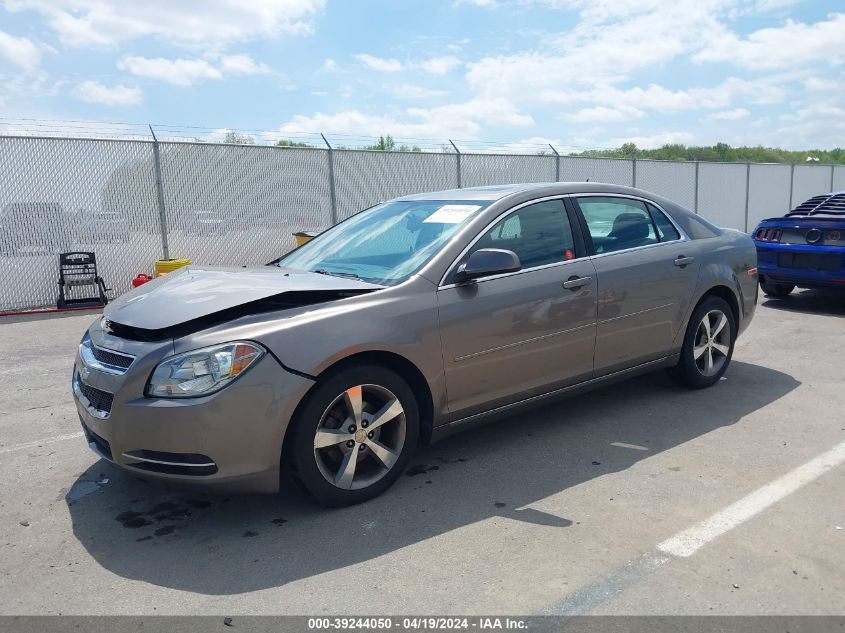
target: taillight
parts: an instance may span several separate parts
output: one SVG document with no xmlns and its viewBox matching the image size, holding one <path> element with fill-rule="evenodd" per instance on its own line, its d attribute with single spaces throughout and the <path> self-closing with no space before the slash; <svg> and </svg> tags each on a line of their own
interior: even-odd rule
<svg viewBox="0 0 845 633">
<path fill-rule="evenodd" d="M 767 242 L 780 242 L 783 232 L 781 228 L 760 228 L 755 231 L 754 239 Z"/>
</svg>

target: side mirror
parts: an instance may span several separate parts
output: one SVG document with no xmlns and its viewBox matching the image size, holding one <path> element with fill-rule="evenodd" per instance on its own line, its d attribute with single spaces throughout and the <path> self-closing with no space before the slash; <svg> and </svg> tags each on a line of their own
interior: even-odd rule
<svg viewBox="0 0 845 633">
<path fill-rule="evenodd" d="M 472 253 L 468 259 L 458 267 L 454 275 L 454 281 L 459 283 L 486 276 L 517 271 L 521 269 L 520 258 L 511 250 L 487 248 L 489 249 L 480 249 Z"/>
</svg>

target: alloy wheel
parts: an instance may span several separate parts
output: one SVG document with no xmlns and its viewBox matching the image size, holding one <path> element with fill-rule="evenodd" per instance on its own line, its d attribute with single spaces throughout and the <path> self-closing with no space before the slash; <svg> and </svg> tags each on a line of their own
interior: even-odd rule
<svg viewBox="0 0 845 633">
<path fill-rule="evenodd" d="M 352 386 L 336 397 L 322 415 L 314 437 L 314 455 L 319 471 L 328 482 L 340 489 L 353 490 L 369 487 L 383 477 L 393 468 L 401 453 L 406 439 L 406 418 L 404 409 L 397 396 L 385 387 L 370 384 Z"/>
<path fill-rule="evenodd" d="M 696 331 L 693 348 L 693 358 L 698 369 L 703 376 L 710 377 L 718 373 L 726 363 L 730 352 L 731 334 L 730 321 L 722 310 L 711 310 L 705 314 Z"/>
</svg>

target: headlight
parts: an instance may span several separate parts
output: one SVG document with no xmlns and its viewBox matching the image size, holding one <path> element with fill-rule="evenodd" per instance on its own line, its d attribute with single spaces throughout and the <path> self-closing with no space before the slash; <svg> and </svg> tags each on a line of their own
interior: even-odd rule
<svg viewBox="0 0 845 633">
<path fill-rule="evenodd" d="M 239 341 L 200 349 L 170 357 L 158 364 L 153 372 L 145 392 L 147 396 L 170 398 L 191 397 L 205 395 L 218 391 L 244 373 L 266 353 L 264 349 L 253 343 Z"/>
</svg>

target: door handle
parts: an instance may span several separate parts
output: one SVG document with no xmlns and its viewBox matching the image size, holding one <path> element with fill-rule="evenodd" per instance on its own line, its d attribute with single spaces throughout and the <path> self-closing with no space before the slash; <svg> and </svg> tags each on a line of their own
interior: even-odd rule
<svg viewBox="0 0 845 633">
<path fill-rule="evenodd" d="M 566 280 L 562 285 L 564 289 L 575 290 L 590 283 L 591 281 L 591 277 L 582 277 L 573 276 Z"/>
<path fill-rule="evenodd" d="M 682 268 L 694 262 L 696 258 L 692 257 L 686 257 L 681 255 L 677 257 L 674 261 L 674 265 Z"/>
</svg>

